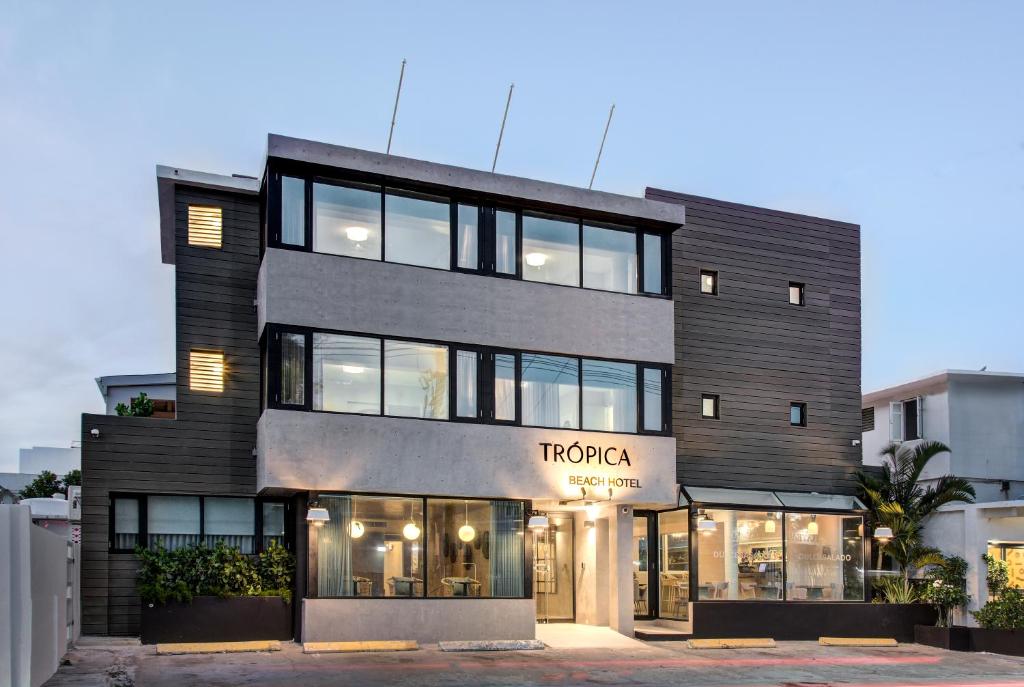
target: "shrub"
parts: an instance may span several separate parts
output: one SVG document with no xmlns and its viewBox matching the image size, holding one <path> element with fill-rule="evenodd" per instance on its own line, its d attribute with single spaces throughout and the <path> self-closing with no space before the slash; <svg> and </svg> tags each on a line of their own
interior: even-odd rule
<svg viewBox="0 0 1024 687">
<path fill-rule="evenodd" d="M 1006 563 L 986 554 L 981 556 L 987 567 L 986 578 L 990 598 L 981 610 L 971 613 L 982 628 L 989 629 L 1014 630 L 1024 629 L 1024 591 L 1008 586 L 1009 579 Z"/>
<path fill-rule="evenodd" d="M 118 416 L 126 416 L 149 417 L 153 415 L 154 409 L 154 404 L 152 400 L 148 398 L 147 394 L 143 392 L 138 397 L 130 399 L 130 406 L 123 403 L 118 403 L 115 408 L 115 411 Z"/>
<path fill-rule="evenodd" d="M 150 549 L 140 547 L 135 550 L 141 562 L 137 580 L 137 588 L 143 602 L 164 604 L 168 601 L 190 602 L 194 596 L 214 595 L 222 597 L 264 595 L 282 596 L 287 600 L 291 600 L 291 587 L 295 563 L 294 556 L 275 543 L 257 557 L 241 553 L 237 548 L 218 543 L 213 549 L 201 544 L 169 551 L 160 546 Z"/>
<path fill-rule="evenodd" d="M 880 594 L 883 603 L 903 604 L 916 603 L 921 600 L 921 594 L 918 588 L 912 581 L 905 579 L 901 576 L 886 576 L 876 580 L 874 584 L 875 591 Z"/>
<path fill-rule="evenodd" d="M 942 558 L 942 562 L 931 569 L 927 576 L 928 582 L 922 589 L 921 600 L 936 606 L 938 613 L 936 625 L 940 627 L 952 627 L 953 614 L 955 610 L 969 602 L 970 598 L 966 591 L 966 577 L 968 564 L 963 558 L 956 556 Z"/>
</svg>

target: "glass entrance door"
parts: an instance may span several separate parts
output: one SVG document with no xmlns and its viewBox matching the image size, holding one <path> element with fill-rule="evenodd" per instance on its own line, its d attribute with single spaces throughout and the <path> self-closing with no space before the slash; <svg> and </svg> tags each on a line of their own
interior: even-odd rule
<svg viewBox="0 0 1024 687">
<path fill-rule="evenodd" d="M 657 555 L 659 618 L 685 621 L 689 619 L 690 583 L 689 510 L 683 509 L 658 513 L 658 532 L 659 542 Z"/>
<path fill-rule="evenodd" d="M 534 541 L 533 557 L 534 561 L 533 588 L 538 622 L 573 622 L 575 618 L 574 571 L 574 531 L 572 514 L 560 513 L 547 513 L 549 524 L 547 528 L 532 530 Z"/>
<path fill-rule="evenodd" d="M 656 562 L 656 555 L 652 544 L 653 540 L 652 533 L 653 518 L 652 514 L 634 512 L 633 524 L 632 545 L 631 551 L 633 571 L 633 595 L 634 615 L 635 619 L 650 619 L 654 617 L 653 612 L 656 602 L 651 596 L 657 590 L 652 590 L 651 581 L 656 579 L 656 571 L 652 568 Z"/>
</svg>

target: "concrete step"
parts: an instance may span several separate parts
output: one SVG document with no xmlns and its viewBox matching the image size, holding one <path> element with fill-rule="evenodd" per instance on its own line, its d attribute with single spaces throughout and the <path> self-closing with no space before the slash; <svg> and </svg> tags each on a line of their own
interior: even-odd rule
<svg viewBox="0 0 1024 687">
<path fill-rule="evenodd" d="M 684 641 L 691 638 L 691 634 L 668 628 L 652 627 L 634 628 L 634 638 L 646 641 Z"/>
</svg>

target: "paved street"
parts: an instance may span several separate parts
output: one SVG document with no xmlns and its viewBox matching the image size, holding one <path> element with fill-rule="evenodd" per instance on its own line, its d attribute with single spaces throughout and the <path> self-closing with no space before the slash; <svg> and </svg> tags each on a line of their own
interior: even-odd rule
<svg viewBox="0 0 1024 687">
<path fill-rule="evenodd" d="M 68 656 L 72 664 L 64 667 L 47 683 L 48 687 L 94 685 L 161 687 L 260 685 L 394 687 L 442 687 L 515 685 L 656 685 L 722 687 L 782 685 L 786 687 L 820 686 L 824 685 L 898 687 L 924 685 L 1024 687 L 1024 658 L 968 653 L 954 653 L 911 644 L 889 649 L 824 648 L 809 642 L 784 642 L 769 650 L 690 650 L 682 643 L 654 643 L 638 649 L 550 649 L 530 652 L 444 653 L 431 646 L 414 652 L 313 655 L 303 655 L 298 645 L 287 643 L 279 653 L 186 656 L 156 656 L 153 647 L 102 644 L 77 649 Z"/>
</svg>

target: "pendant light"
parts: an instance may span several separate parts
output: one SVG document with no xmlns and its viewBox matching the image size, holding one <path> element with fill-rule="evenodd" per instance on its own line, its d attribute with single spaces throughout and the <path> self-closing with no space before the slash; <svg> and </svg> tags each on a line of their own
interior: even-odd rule
<svg viewBox="0 0 1024 687">
<path fill-rule="evenodd" d="M 773 513 L 768 513 L 768 518 L 764 524 L 764 530 L 766 534 L 772 534 L 776 532 L 776 526 L 775 517 Z"/>
<path fill-rule="evenodd" d="M 468 500 L 465 503 L 465 523 L 458 531 L 458 535 L 460 540 L 467 543 L 472 542 L 475 538 L 476 534 L 475 530 L 468 522 Z"/>
<path fill-rule="evenodd" d="M 403 527 L 403 536 L 409 540 L 417 540 L 421 533 L 419 526 L 414 522 L 412 510 L 412 504 L 410 504 L 410 513 L 409 522 Z"/>
<path fill-rule="evenodd" d="M 358 539 L 363 536 L 365 529 L 364 524 L 355 517 L 355 504 L 353 500 L 353 520 L 350 526 L 350 534 L 353 539 Z"/>
<path fill-rule="evenodd" d="M 816 515 L 811 515 L 811 519 L 807 527 L 807 531 L 809 535 L 816 536 L 819 530 L 818 525 L 816 521 Z"/>
</svg>

